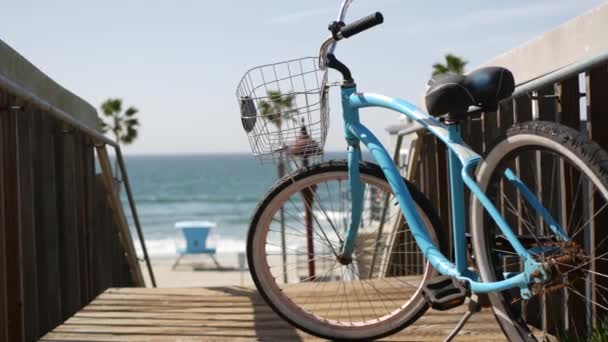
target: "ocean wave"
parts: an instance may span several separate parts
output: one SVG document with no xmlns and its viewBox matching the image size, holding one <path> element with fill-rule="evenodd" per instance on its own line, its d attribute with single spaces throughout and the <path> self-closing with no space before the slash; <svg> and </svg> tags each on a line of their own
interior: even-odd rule
<svg viewBox="0 0 608 342">
<path fill-rule="evenodd" d="M 172 257 L 177 255 L 177 247 L 181 242 L 177 238 L 167 238 L 163 239 L 156 239 L 146 240 L 146 248 L 150 257 Z M 213 235 L 209 237 L 208 244 L 209 248 L 216 248 L 217 253 L 238 253 L 246 251 L 246 244 L 245 240 L 233 239 L 221 239 Z M 135 243 L 136 254 L 141 257 L 143 254 L 141 247 L 139 243 Z"/>
<path fill-rule="evenodd" d="M 166 238 L 162 239 L 154 239 L 146 240 L 146 248 L 150 257 L 156 258 L 177 257 L 177 247 L 183 243 L 183 242 L 175 238 Z M 216 252 L 220 254 L 246 253 L 246 240 L 242 239 L 238 239 L 222 238 L 218 235 L 213 234 L 209 236 L 208 243 L 208 248 L 216 248 Z M 134 242 L 136 253 L 140 259 L 143 257 L 141 246 L 138 242 Z M 268 247 L 268 252 L 276 252 L 280 251 L 280 247 Z M 299 247 L 294 245 L 287 248 L 296 249 Z"/>
<path fill-rule="evenodd" d="M 173 196 L 169 195 L 160 195 L 138 196 L 134 200 L 139 204 L 150 204 L 187 203 L 191 202 L 196 203 L 229 204 L 242 203 L 256 203 L 260 200 L 259 196 L 244 195 L 230 196 L 223 196 L 200 194 L 202 195 L 194 195 L 190 196 L 186 195 L 177 195 Z"/>
</svg>

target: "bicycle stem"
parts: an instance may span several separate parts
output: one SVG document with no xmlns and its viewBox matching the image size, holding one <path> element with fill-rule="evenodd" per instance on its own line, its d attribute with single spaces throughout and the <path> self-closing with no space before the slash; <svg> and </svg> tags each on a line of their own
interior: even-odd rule
<svg viewBox="0 0 608 342">
<path fill-rule="evenodd" d="M 337 20 L 337 22 L 344 22 L 348 10 L 351 4 L 354 0 L 344 0 L 340 8 L 340 11 Z M 326 53 L 330 54 L 334 54 L 337 45 L 337 41 L 333 41 L 326 52 Z M 324 59 L 325 55 L 321 55 Z"/>
</svg>

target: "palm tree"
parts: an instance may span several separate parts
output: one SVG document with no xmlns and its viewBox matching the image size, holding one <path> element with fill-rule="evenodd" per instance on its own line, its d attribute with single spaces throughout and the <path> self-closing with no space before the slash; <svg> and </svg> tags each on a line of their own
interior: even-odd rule
<svg viewBox="0 0 608 342">
<path fill-rule="evenodd" d="M 284 95 L 279 91 L 268 91 L 267 94 L 270 101 L 262 101 L 259 105 L 259 107 L 264 119 L 269 121 L 275 125 L 279 134 L 280 144 L 283 145 L 282 137 L 280 132 L 282 128 L 284 120 L 295 120 L 292 115 L 297 112 L 294 108 L 295 95 Z M 281 238 L 283 269 L 283 281 L 287 283 L 287 263 L 286 252 L 285 223 L 284 211 L 281 207 L 280 212 Z M 285 175 L 285 166 L 283 158 L 283 151 L 280 151 L 278 163 L 278 177 L 281 178 Z M 281 146 L 281 149 L 287 150 L 285 146 Z"/>
<path fill-rule="evenodd" d="M 259 106 L 259 107 L 264 119 L 274 124 L 277 128 L 277 132 L 281 131 L 285 119 L 286 120 L 295 120 L 292 115 L 297 112 L 294 108 L 295 95 L 284 95 L 279 91 L 268 91 L 268 95 L 269 101 L 262 101 Z M 283 177 L 284 175 L 285 167 L 282 154 L 282 151 L 279 158 L 278 171 L 278 176 Z M 279 139 L 283 138 L 279 132 Z M 283 144 L 282 139 L 280 143 Z M 285 146 L 281 146 L 283 149 Z"/>
<path fill-rule="evenodd" d="M 137 108 L 130 106 L 123 113 L 123 108 L 122 99 L 116 98 L 110 98 L 102 103 L 100 108 L 102 113 L 104 116 L 104 120 L 101 120 L 101 129 L 106 134 L 110 132 L 114 135 L 115 141 L 119 144 L 127 145 L 132 143 L 138 138 L 138 129 L 140 125 L 139 120 L 135 117 L 139 112 Z M 116 159 L 115 162 L 115 175 L 118 175 L 118 167 Z"/>
<path fill-rule="evenodd" d="M 294 95 L 284 95 L 279 91 L 268 91 L 268 95 L 269 101 L 262 101 L 260 104 L 260 110 L 264 116 L 263 117 L 274 124 L 280 132 L 282 127 L 284 118 L 293 120 L 293 115 L 296 111 L 294 109 Z"/>
<path fill-rule="evenodd" d="M 445 64 L 437 63 L 433 65 L 433 76 L 441 74 L 449 73 L 464 74 L 465 68 L 469 61 L 465 61 L 462 57 L 460 57 L 449 53 L 445 55 Z"/>
</svg>

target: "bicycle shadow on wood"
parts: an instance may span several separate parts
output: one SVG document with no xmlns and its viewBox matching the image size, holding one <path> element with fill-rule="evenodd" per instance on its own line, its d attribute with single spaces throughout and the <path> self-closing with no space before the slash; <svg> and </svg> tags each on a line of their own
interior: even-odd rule
<svg viewBox="0 0 608 342">
<path fill-rule="evenodd" d="M 249 297 L 251 302 L 251 306 L 253 310 L 254 327 L 257 339 L 261 341 L 301 341 L 304 339 L 298 334 L 298 330 L 279 317 L 266 303 L 260 295 L 254 288 L 236 287 L 230 287 L 214 288 L 213 290 L 234 296 Z"/>
</svg>

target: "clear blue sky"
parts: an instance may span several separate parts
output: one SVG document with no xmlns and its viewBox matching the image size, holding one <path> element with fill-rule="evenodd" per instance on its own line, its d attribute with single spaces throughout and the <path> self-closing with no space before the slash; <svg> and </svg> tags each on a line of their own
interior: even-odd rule
<svg viewBox="0 0 608 342">
<path fill-rule="evenodd" d="M 0 37 L 51 77 L 96 107 L 107 97 L 120 97 L 141 110 L 141 139 L 126 149 L 127 153 L 195 153 L 248 151 L 248 143 L 241 127 L 235 93 L 237 83 L 248 68 L 262 64 L 316 54 L 323 39 L 327 35 L 326 26 L 336 15 L 340 0 L 308 0 L 304 1 L 252 0 L 215 1 L 193 0 L 108 0 L 98 1 L 64 0 L 43 1 L 19 0 L 4 4 L 0 13 Z M 498 54 L 522 43 L 600 4 L 600 0 L 565 0 L 457 1 L 355 0 L 348 19 L 356 19 L 379 9 L 385 16 L 385 25 L 341 44 L 337 54 L 350 65 L 361 89 L 419 101 L 430 73 L 430 66 L 448 52 L 464 56 L 473 67 Z M 365 111 L 362 119 L 386 141 L 385 126 L 395 122 L 398 116 L 384 111 Z M 328 150 L 342 150 L 340 117 L 334 105 Z"/>
</svg>

